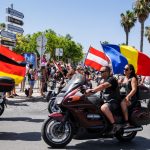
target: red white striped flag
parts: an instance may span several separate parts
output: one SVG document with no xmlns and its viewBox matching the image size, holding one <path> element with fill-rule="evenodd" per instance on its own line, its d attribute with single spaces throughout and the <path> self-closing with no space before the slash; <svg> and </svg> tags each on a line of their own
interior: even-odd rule
<svg viewBox="0 0 150 150">
<path fill-rule="evenodd" d="M 102 66 L 107 66 L 109 61 L 108 57 L 102 52 L 98 50 L 94 49 L 96 48 L 90 47 L 86 58 L 84 64 L 87 66 L 89 66 L 99 71 Z"/>
</svg>

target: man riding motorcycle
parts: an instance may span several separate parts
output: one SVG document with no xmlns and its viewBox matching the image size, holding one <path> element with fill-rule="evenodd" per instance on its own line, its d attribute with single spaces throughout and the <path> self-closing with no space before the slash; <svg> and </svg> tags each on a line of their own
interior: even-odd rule
<svg viewBox="0 0 150 150">
<path fill-rule="evenodd" d="M 103 66 L 100 70 L 102 81 L 101 79 L 101 84 L 96 87 L 92 89 L 88 89 L 86 92 L 87 94 L 91 93 L 95 93 L 99 91 L 101 91 L 101 100 L 102 98 L 104 103 L 101 107 L 100 110 L 103 112 L 110 122 L 112 126 L 111 134 L 113 134 L 117 131 L 119 127 L 116 123 L 116 121 L 113 116 L 113 112 L 120 107 L 119 96 L 119 92 L 118 83 L 116 79 L 112 76 L 111 75 L 111 70 L 109 66 Z M 102 100 L 98 101 L 101 102 L 101 101 Z"/>
</svg>

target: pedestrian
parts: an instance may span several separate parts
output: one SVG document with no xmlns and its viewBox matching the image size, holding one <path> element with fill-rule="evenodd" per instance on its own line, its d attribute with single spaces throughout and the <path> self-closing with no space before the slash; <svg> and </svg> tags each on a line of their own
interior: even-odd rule
<svg viewBox="0 0 150 150">
<path fill-rule="evenodd" d="M 29 86 L 29 96 L 27 97 L 31 98 L 33 93 L 33 90 L 35 82 L 35 73 L 33 68 L 33 64 L 29 64 L 28 76 Z"/>
<path fill-rule="evenodd" d="M 40 92 L 41 96 L 45 97 L 44 92 L 48 91 L 47 90 L 47 82 L 48 76 L 45 64 L 43 64 L 45 63 L 41 64 L 41 67 L 40 74 L 41 72 L 40 77 Z"/>
</svg>

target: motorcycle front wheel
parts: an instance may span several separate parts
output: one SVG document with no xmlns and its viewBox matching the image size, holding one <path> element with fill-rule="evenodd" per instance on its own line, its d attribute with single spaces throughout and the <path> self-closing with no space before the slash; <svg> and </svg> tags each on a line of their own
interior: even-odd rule
<svg viewBox="0 0 150 150">
<path fill-rule="evenodd" d="M 137 133 L 135 130 L 134 132 L 124 133 L 121 132 L 117 133 L 116 133 L 115 137 L 121 142 L 128 142 L 134 139 Z"/>
<path fill-rule="evenodd" d="M 62 122 L 57 120 L 54 118 L 49 118 L 45 120 L 42 127 L 41 134 L 44 141 L 50 146 L 54 148 L 62 148 L 66 146 L 72 139 L 73 135 L 73 128 L 70 122 L 66 121 L 68 122 L 62 123 Z"/>
<path fill-rule="evenodd" d="M 55 98 L 54 98 L 50 100 L 48 104 L 48 109 L 49 113 L 57 112 L 61 112 L 61 109 L 57 106 L 55 102 Z"/>
<path fill-rule="evenodd" d="M 0 117 L 3 113 L 5 108 L 4 103 L 1 103 L 0 106 Z"/>
</svg>

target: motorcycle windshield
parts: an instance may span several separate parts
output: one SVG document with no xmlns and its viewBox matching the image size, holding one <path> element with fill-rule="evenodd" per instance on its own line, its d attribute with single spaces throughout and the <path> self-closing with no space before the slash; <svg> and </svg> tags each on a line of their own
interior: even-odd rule
<svg viewBox="0 0 150 150">
<path fill-rule="evenodd" d="M 69 92 L 82 85 L 85 83 L 85 77 L 83 75 L 79 74 L 74 74 L 76 75 L 73 75 L 72 79 L 68 82 L 66 86 L 61 90 L 62 93 L 66 93 L 64 95 L 68 94 Z"/>
</svg>

